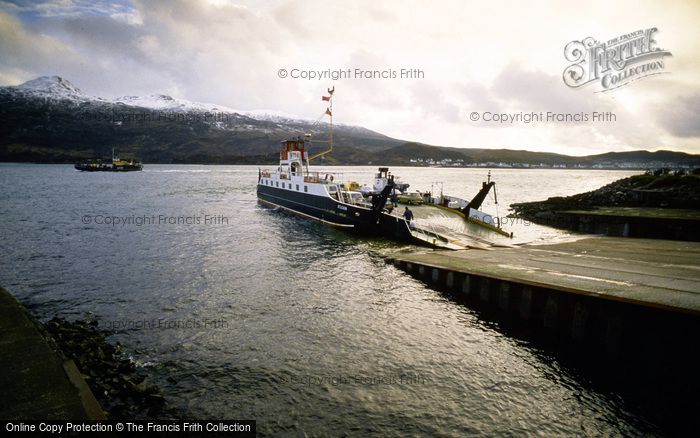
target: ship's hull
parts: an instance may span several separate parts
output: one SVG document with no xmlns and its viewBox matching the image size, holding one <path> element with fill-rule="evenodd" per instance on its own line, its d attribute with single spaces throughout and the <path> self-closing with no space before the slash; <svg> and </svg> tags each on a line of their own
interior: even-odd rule
<svg viewBox="0 0 700 438">
<path fill-rule="evenodd" d="M 414 240 L 406 222 L 402 219 L 385 213 L 378 213 L 370 209 L 342 203 L 330 197 L 283 189 L 258 184 L 257 195 L 261 204 L 282 209 L 293 214 L 316 220 L 330 226 L 367 234 L 380 235 L 402 241 L 410 242 Z"/>
</svg>

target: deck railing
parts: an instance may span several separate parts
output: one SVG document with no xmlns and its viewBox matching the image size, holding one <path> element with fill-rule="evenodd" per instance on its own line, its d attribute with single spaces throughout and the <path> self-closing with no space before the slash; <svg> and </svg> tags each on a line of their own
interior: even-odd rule
<svg viewBox="0 0 700 438">
<path fill-rule="evenodd" d="M 327 184 L 343 182 L 343 174 L 339 173 L 329 172 L 319 172 L 310 172 L 304 175 L 304 182 L 313 183 L 327 183 Z M 266 170 L 262 170 L 260 174 L 264 177 L 269 178 L 276 172 L 280 179 L 289 180 L 290 178 L 290 174 L 286 172 L 282 172 Z"/>
<path fill-rule="evenodd" d="M 304 176 L 304 182 L 327 183 L 336 183 L 343 182 L 343 175 L 339 173 L 327 172 L 310 172 Z"/>
</svg>

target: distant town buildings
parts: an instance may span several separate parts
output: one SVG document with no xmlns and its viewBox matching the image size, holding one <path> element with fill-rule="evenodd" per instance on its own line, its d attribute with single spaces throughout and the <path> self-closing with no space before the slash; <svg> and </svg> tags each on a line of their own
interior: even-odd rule
<svg viewBox="0 0 700 438">
<path fill-rule="evenodd" d="M 697 166 L 687 165 L 681 165 L 671 162 L 654 161 L 644 162 L 604 162 L 592 164 L 580 163 L 530 163 L 508 162 L 496 162 L 492 161 L 482 162 L 466 162 L 462 159 L 455 159 L 447 158 L 443 159 L 423 158 L 412 158 L 408 161 L 413 165 L 420 166 L 443 167 L 477 167 L 500 168 L 542 168 L 565 169 L 637 169 L 660 168 L 687 169 L 692 169 Z"/>
</svg>

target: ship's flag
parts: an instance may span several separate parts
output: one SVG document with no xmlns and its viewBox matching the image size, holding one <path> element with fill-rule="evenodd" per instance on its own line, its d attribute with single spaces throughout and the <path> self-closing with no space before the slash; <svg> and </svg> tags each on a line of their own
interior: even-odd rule
<svg viewBox="0 0 700 438">
<path fill-rule="evenodd" d="M 322 101 L 330 101 L 330 96 L 322 96 Z"/>
<path fill-rule="evenodd" d="M 327 108 L 325 112 L 325 114 L 328 114 L 326 115 L 332 116 L 332 112 L 331 112 L 330 108 Z"/>
</svg>

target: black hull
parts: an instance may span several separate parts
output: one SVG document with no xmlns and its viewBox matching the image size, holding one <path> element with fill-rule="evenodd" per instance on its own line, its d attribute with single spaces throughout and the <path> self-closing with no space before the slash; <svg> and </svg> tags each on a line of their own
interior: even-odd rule
<svg viewBox="0 0 700 438">
<path fill-rule="evenodd" d="M 262 185 L 258 185 L 257 195 L 261 203 L 276 207 L 280 207 L 292 213 L 311 219 L 317 220 L 327 225 L 365 234 L 377 235 L 405 242 L 411 242 L 415 240 L 404 220 L 388 214 L 375 212 L 370 209 L 350 205 L 339 202 L 329 197 L 319 196 L 301 192 Z"/>
</svg>

